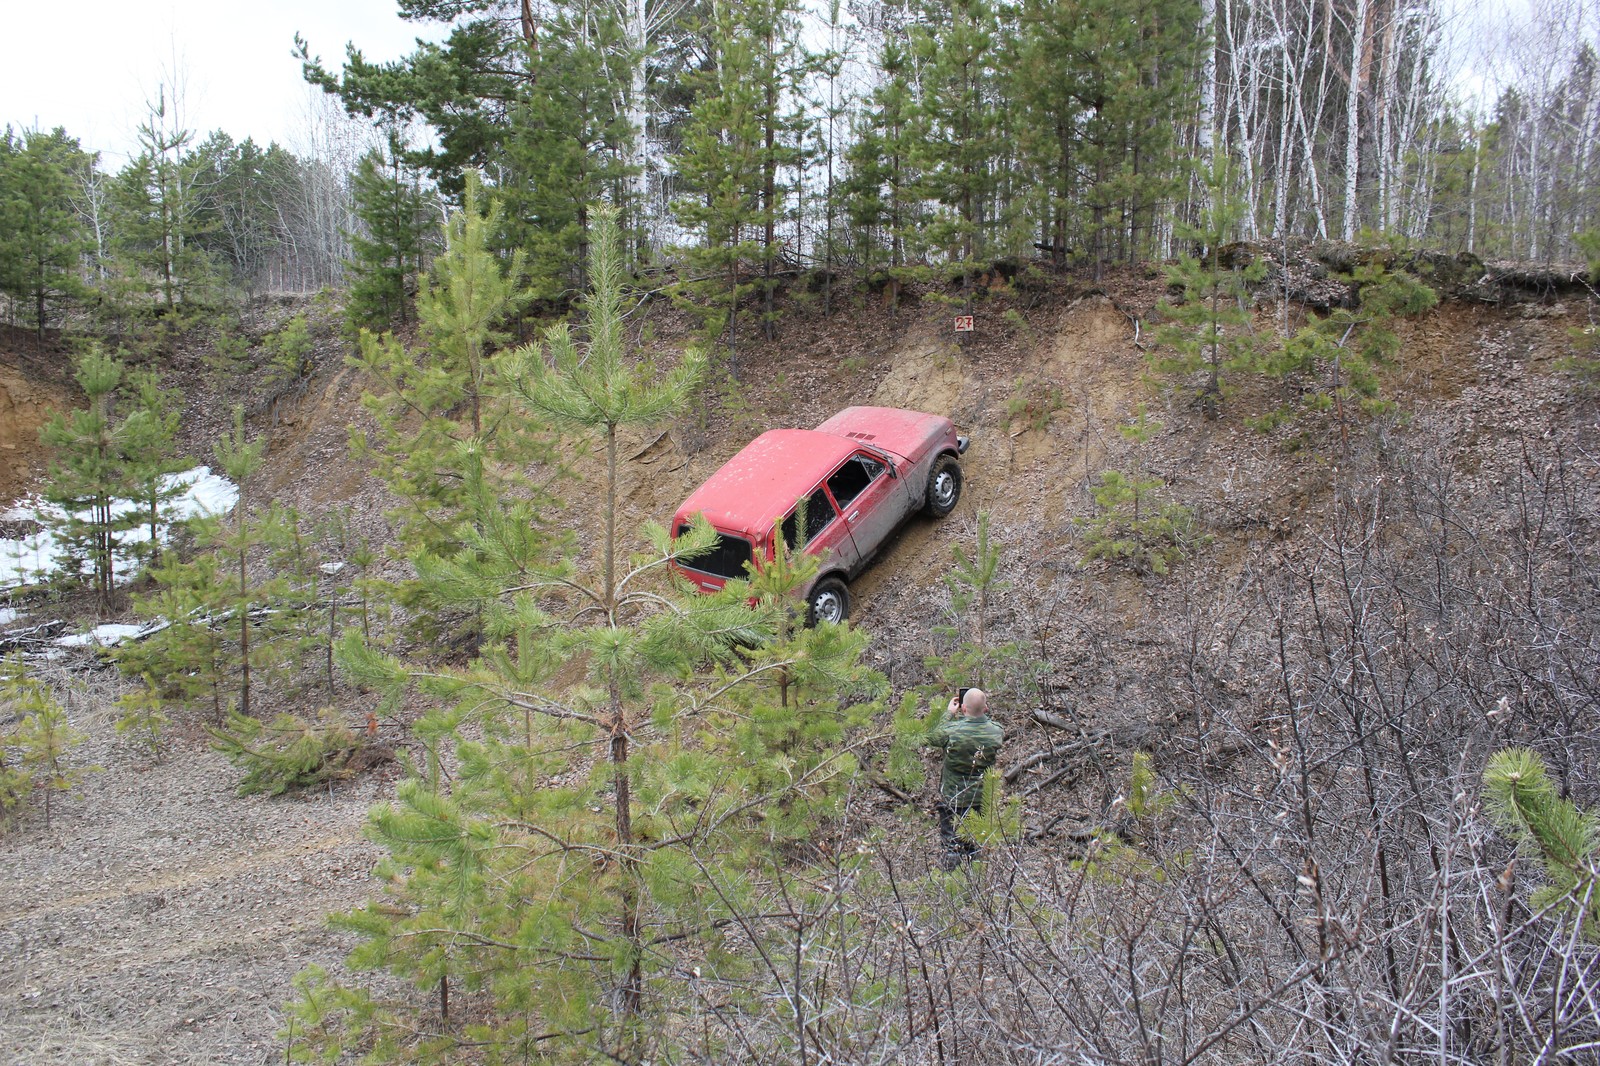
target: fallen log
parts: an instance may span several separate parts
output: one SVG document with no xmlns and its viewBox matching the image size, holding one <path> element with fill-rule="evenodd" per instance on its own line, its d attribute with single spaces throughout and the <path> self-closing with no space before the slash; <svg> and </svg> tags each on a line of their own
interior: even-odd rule
<svg viewBox="0 0 1600 1066">
<path fill-rule="evenodd" d="M 1085 767 L 1080 763 L 1062 767 L 1054 773 L 1040 781 L 1034 783 L 1021 791 L 1020 795 L 1024 797 L 1031 796 L 1061 780 L 1069 774 L 1080 774 Z M 1076 782 L 1075 776 L 1069 785 Z"/>
<path fill-rule="evenodd" d="M 875 774 L 870 774 L 867 779 L 877 788 L 903 803 L 913 805 L 917 804 L 916 798 L 912 796 L 885 779 Z"/>
<path fill-rule="evenodd" d="M 23 628 L 0 631 L 0 652 L 19 650 L 29 650 L 42 648 L 53 643 L 54 639 L 66 629 L 67 623 L 62 620 L 52 620 L 36 625 Z"/>
<path fill-rule="evenodd" d="M 1034 708 L 1031 712 L 1031 716 L 1035 721 L 1048 726 L 1065 731 L 1080 731 L 1078 726 L 1059 716 L 1042 708 Z"/>
<path fill-rule="evenodd" d="M 1022 774 L 1035 767 L 1056 758 L 1063 757 L 1082 750 L 1082 744 L 1073 744 L 1053 747 L 1030 755 L 1008 767 L 1002 776 L 1008 785 L 1014 783 Z"/>
</svg>

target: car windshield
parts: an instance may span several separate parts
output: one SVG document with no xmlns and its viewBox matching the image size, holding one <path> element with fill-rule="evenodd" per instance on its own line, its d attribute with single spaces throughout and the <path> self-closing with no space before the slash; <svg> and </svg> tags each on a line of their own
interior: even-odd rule
<svg viewBox="0 0 1600 1066">
<path fill-rule="evenodd" d="M 725 578 L 741 578 L 746 576 L 746 564 L 752 559 L 752 546 L 748 540 L 719 532 L 715 545 L 707 552 L 680 560 L 680 565 L 701 572 Z M 687 525 L 681 525 L 676 533 L 680 537 L 686 535 L 691 528 Z"/>
</svg>

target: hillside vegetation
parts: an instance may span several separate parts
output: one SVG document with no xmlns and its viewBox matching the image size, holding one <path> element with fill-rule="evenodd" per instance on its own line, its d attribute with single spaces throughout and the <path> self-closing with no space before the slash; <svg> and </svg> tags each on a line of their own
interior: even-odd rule
<svg viewBox="0 0 1600 1066">
<path fill-rule="evenodd" d="M 1317 404 L 1337 357 L 1299 374 L 1230 368 L 1224 394 L 1207 398 L 1205 361 L 1183 374 L 1153 374 L 1157 304 L 1179 294 L 1147 272 L 1039 279 L 986 275 L 975 335 L 958 339 L 933 285 L 886 301 L 864 289 L 822 313 L 804 286 L 785 288 L 783 336 L 700 378 L 677 413 L 613 417 L 617 481 L 607 494 L 604 419 L 554 438 L 545 418 L 480 469 L 369 401 L 391 378 L 373 347 L 357 366 L 333 316 L 306 305 L 260 306 L 240 325 L 249 345 L 220 371 L 212 332 L 188 333 L 168 359 L 186 381 L 180 437 L 192 454 L 227 436 L 225 410 L 243 404 L 244 436 L 266 445 L 231 541 L 254 591 L 211 608 L 223 695 L 156 684 L 169 719 L 159 733 L 113 730 L 150 659 L 124 654 L 124 681 L 91 664 L 35 665 L 87 738 L 69 758 L 101 767 L 4 837 L 5 1049 L 20 1061 L 234 1061 L 367 1054 L 386 1060 L 1052 1062 L 1592 1061 L 1596 1044 L 1591 850 L 1562 865 L 1525 853 L 1483 784 L 1491 756 L 1513 745 L 1532 749 L 1578 812 L 1596 807 L 1597 410 L 1574 338 L 1593 308 L 1585 287 L 1556 278 L 1438 283 L 1444 302 L 1395 320 L 1375 392 Z M 653 552 L 643 533 L 756 431 L 815 422 L 854 402 L 948 412 L 972 438 L 962 502 L 946 521 L 914 521 L 856 586 L 849 630 L 798 631 L 783 608 L 694 601 L 649 619 L 601 570 L 607 498 L 616 500 L 617 562 Z M 928 708 L 971 681 L 986 687 L 1007 733 L 982 862 L 942 873 L 928 810 L 937 782 L 913 747 Z M 694 321 L 659 300 L 577 333 L 586 360 L 518 368 L 527 404 L 551 404 L 564 374 L 619 374 L 635 411 L 693 360 Z M 210 746 L 228 703 L 239 711 L 241 661 L 252 664 L 251 722 L 295 714 L 316 783 L 277 799 L 231 796 L 243 773 L 281 772 L 238 718 L 227 731 L 239 769 Z M 422 449 L 496 490 L 440 494 L 423 509 L 372 471 Z M 1318 301 L 1316 259 L 1288 273 L 1292 330 L 1349 310 L 1348 295 Z M 287 323 L 305 311 L 311 328 L 292 389 L 273 366 Z M 304 533 L 299 562 L 250 528 L 289 507 Z M 245 603 L 310 611 L 305 623 L 248 622 L 254 652 L 236 646 Z M 1269 281 L 1253 297 L 1254 333 L 1273 336 L 1282 310 Z M 514 417 L 515 402 L 486 388 L 482 424 Z M 267 584 L 344 562 L 314 590 Z M 402 334 L 413 362 L 453 341 Z M 596 588 L 597 616 L 548 579 Z M 27 610 L 98 613 L 83 595 Z M 367 756 L 319 764 L 336 737 Z M 329 675 L 321 626 L 345 632 Z M 323 914 L 376 901 L 325 932 Z M 37 389 L 30 362 L 11 355 L 6 366 Z M 497 514 L 540 537 L 523 545 Z M 470 401 L 441 402 L 458 424 Z"/>
</svg>

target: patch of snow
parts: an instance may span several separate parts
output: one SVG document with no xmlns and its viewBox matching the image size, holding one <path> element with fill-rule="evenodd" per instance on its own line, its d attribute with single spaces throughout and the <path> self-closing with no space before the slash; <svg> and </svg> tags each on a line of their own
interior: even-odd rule
<svg viewBox="0 0 1600 1066">
<path fill-rule="evenodd" d="M 144 627 L 130 624 L 103 624 L 87 633 L 71 635 L 59 638 L 52 643 L 64 647 L 74 647 L 91 646 L 110 647 L 142 634 Z"/>
<path fill-rule="evenodd" d="M 181 519 L 200 515 L 221 516 L 230 513 L 238 502 L 238 488 L 226 478 L 211 471 L 209 467 L 203 466 L 173 477 L 190 480 L 187 492 L 181 497 L 174 501 L 175 515 Z"/>
<path fill-rule="evenodd" d="M 0 625 L 7 625 L 18 620 L 22 616 L 21 612 L 13 608 L 0 608 Z"/>
<path fill-rule="evenodd" d="M 166 487 L 181 489 L 181 494 L 163 506 L 165 522 L 174 523 L 202 516 L 222 516 L 231 511 L 238 501 L 238 488 L 226 478 L 213 473 L 209 467 L 201 466 L 178 474 L 166 475 Z M 62 566 L 62 550 L 47 528 L 21 539 L 0 539 L 0 590 L 44 580 Z M 119 534 L 115 561 L 118 583 L 125 583 L 134 577 L 133 547 L 150 539 L 147 526 L 138 525 Z M 35 497 L 24 500 L 5 513 L 5 519 L 15 521 L 35 521 L 60 516 L 61 512 Z M 135 501 L 118 501 L 113 507 L 113 515 L 119 517 L 137 515 L 144 507 Z"/>
</svg>

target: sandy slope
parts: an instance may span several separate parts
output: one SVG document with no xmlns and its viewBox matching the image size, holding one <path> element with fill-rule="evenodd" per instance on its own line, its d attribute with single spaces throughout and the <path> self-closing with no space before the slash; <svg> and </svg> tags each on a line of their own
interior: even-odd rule
<svg viewBox="0 0 1600 1066">
<path fill-rule="evenodd" d="M 81 756 L 103 768 L 58 807 L 48 830 L 38 818 L 0 840 L 0 1060 L 10 1063 L 258 1063 L 282 1060 L 277 1033 L 293 975 L 312 961 L 334 965 L 348 946 L 325 928 L 322 916 L 365 899 L 376 850 L 360 836 L 363 813 L 393 782 L 373 776 L 309 796 L 271 800 L 233 796 L 237 775 L 191 725 L 165 763 L 153 765 L 114 736 L 110 678 L 93 670 L 73 701 L 73 719 L 91 737 Z M 1088 513 L 1087 481 L 1131 456 L 1116 428 L 1142 399 L 1167 423 L 1142 460 L 1221 534 L 1205 567 L 1226 570 L 1233 537 L 1293 536 L 1321 470 L 1314 449 L 1294 452 L 1243 427 L 1240 415 L 1260 399 L 1242 395 L 1222 423 L 1205 424 L 1179 401 L 1162 400 L 1140 379 L 1145 366 L 1128 313 L 1147 314 L 1161 286 L 1133 277 L 1112 298 L 1087 292 L 1015 297 L 1016 322 L 1002 322 L 998 307 L 969 347 L 956 347 L 941 312 L 856 307 L 825 328 L 814 316 L 794 315 L 781 341 L 744 356 L 742 385 L 705 400 L 707 415 L 625 440 L 622 490 L 628 523 L 665 518 L 687 491 L 762 427 L 814 424 L 845 404 L 868 402 L 950 412 L 972 438 L 964 499 L 949 520 L 912 523 L 855 588 L 857 623 L 874 632 L 872 658 L 902 690 L 927 679 L 922 663 L 953 544 L 970 539 L 980 507 L 993 513 L 997 539 L 1036 587 L 1027 594 L 1049 601 L 1077 563 L 1072 517 Z M 1399 387 L 1417 409 L 1446 410 L 1472 433 L 1500 432 L 1515 420 L 1535 432 L 1551 387 L 1547 373 L 1577 308 L 1493 309 L 1455 305 L 1410 325 Z M 347 426 L 361 422 L 357 376 L 341 368 L 338 341 L 325 335 L 318 352 L 322 368 L 298 407 L 256 412 L 256 428 L 273 436 L 271 467 L 259 494 L 274 493 L 312 511 L 346 508 L 374 535 L 383 531 L 381 498 L 343 452 Z M 35 410 L 29 381 L 0 357 L 0 409 Z M 1054 389 L 1059 402 L 1043 427 L 1007 415 L 1016 398 Z M 233 397 L 189 394 L 194 420 L 218 421 Z M 21 421 L 1 418 L 0 477 L 20 468 L 3 448 L 27 435 Z M 593 523 L 592 499 L 579 494 L 563 520 L 581 532 Z M 667 319 L 658 334 L 667 347 L 681 341 L 682 325 Z M 1113 601 L 1122 586 L 1111 580 L 1100 594 Z M 1100 697 L 1091 691 L 1081 704 L 1090 714 Z M 1044 794 L 1038 807 L 1067 802 Z"/>
</svg>

